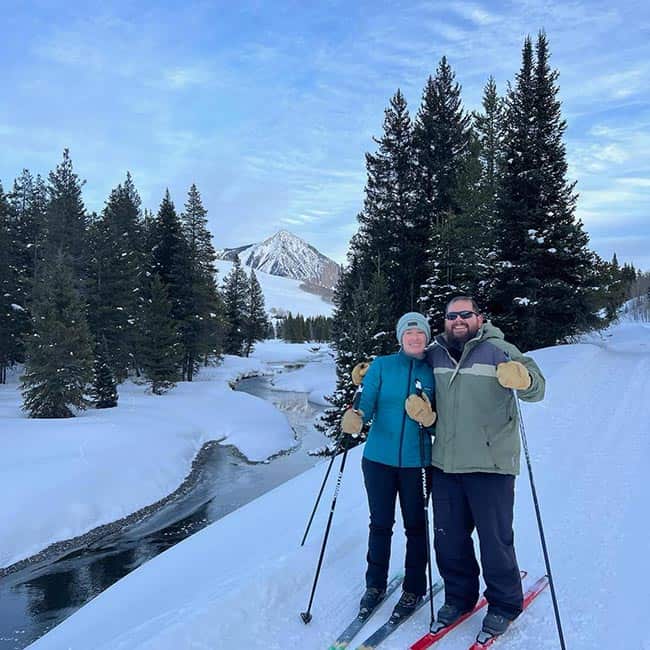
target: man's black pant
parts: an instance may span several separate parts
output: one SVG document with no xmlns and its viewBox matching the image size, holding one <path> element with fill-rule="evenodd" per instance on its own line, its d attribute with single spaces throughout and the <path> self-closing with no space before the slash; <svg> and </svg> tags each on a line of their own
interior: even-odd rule
<svg viewBox="0 0 650 650">
<path fill-rule="evenodd" d="M 514 548 L 513 517 L 515 476 L 486 473 L 446 473 L 433 467 L 432 492 L 434 519 L 434 543 L 437 565 L 445 585 L 445 601 L 470 610 L 479 598 L 479 571 L 471 535 L 475 527 L 479 536 L 482 570 L 487 588 L 484 592 L 489 604 L 489 610 L 512 620 L 521 613 L 523 601 L 522 587 Z"/>
<path fill-rule="evenodd" d="M 405 574 L 403 590 L 418 595 L 424 595 L 427 589 L 426 574 L 427 553 L 422 478 L 422 468 L 401 468 L 386 465 L 362 458 L 362 467 L 369 505 L 370 515 L 370 527 L 367 559 L 366 586 L 385 589 L 388 577 L 392 531 L 395 520 L 396 495 L 399 495 L 405 533 L 407 538 L 406 545 Z M 430 485 L 431 467 L 426 468 L 428 486 Z"/>
</svg>

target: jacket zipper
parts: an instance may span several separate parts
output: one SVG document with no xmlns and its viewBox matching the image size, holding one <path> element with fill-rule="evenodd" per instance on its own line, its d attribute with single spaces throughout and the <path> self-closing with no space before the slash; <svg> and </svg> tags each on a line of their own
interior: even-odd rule
<svg viewBox="0 0 650 650">
<path fill-rule="evenodd" d="M 402 468 L 402 460 L 403 446 L 404 432 L 406 417 L 406 411 L 404 410 L 401 429 L 399 451 L 398 462 L 398 466 Z M 409 365 L 409 371 L 407 387 L 406 394 L 406 400 L 409 395 L 409 391 L 411 383 L 411 379 L 413 366 L 413 360 L 410 360 Z"/>
</svg>

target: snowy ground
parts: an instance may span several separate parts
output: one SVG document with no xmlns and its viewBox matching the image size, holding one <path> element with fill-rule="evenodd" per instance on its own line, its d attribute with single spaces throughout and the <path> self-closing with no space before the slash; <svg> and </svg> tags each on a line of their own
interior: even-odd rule
<svg viewBox="0 0 650 650">
<path fill-rule="evenodd" d="M 285 416 L 268 403 L 245 393 L 232 391 L 228 382 L 240 377 L 253 374 L 269 374 L 271 365 L 319 360 L 309 364 L 321 391 L 330 392 L 333 388 L 333 362 L 325 346 L 268 341 L 257 345 L 252 358 L 226 357 L 220 367 L 202 369 L 194 382 L 181 384 L 164 396 L 150 395 L 143 386 L 128 382 L 121 386 L 119 405 L 113 409 L 87 411 L 77 418 L 61 420 L 35 420 L 26 418 L 20 409 L 21 402 L 17 373 L 12 376 L 8 385 L 0 387 L 0 567 L 8 566 L 43 549 L 51 543 L 72 538 L 103 524 L 118 520 L 174 491 L 188 474 L 194 457 L 205 442 L 215 439 L 236 446 L 249 460 L 260 461 L 295 445 L 294 434 Z M 310 390 L 308 372 L 300 383 Z M 330 377 L 329 385 L 322 375 Z"/>
<path fill-rule="evenodd" d="M 313 609 L 314 621 L 305 627 L 298 616 L 307 603 L 334 484 L 333 476 L 306 547 L 297 546 L 325 470 L 324 462 L 161 554 L 107 590 L 31 647 L 41 649 L 132 649 L 163 650 L 231 648 L 325 648 L 355 612 L 362 585 L 367 527 L 367 509 L 360 471 L 360 448 L 350 453 Z M 647 325 L 627 323 L 617 326 L 604 338 L 595 337 L 589 342 L 537 351 L 533 354 L 549 379 L 546 401 L 522 407 L 568 646 L 573 650 L 601 648 L 650 650 L 645 634 L 650 603 L 648 580 L 650 573 L 647 466 L 650 459 L 649 415 L 650 407 L 650 330 Z M 499 645 L 505 649 L 558 648 L 549 592 L 544 592 Z M 516 539 L 519 561 L 532 578 L 545 572 L 524 464 L 517 486 Z M 404 648 L 425 631 L 429 615 L 425 607 L 381 648 Z M 449 650 L 467 648 L 479 625 L 478 616 L 448 637 L 443 647 Z M 399 570 L 403 557 L 403 534 L 398 523 L 393 543 L 394 570 Z M 391 601 L 367 625 L 368 632 L 390 613 Z"/>
</svg>

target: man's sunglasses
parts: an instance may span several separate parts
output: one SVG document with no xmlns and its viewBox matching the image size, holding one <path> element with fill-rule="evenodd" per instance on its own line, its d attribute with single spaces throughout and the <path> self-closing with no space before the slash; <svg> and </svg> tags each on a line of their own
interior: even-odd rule
<svg viewBox="0 0 650 650">
<path fill-rule="evenodd" d="M 478 316 L 477 312 L 466 310 L 462 311 L 454 312 L 448 312 L 446 315 L 446 319 L 452 321 L 456 320 L 459 317 L 464 320 L 468 320 L 474 315 Z"/>
</svg>

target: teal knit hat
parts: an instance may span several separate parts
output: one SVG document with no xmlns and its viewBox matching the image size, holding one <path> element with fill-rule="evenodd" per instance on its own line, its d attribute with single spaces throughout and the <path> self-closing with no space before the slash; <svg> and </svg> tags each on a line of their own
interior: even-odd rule
<svg viewBox="0 0 650 650">
<path fill-rule="evenodd" d="M 416 328 L 425 333 L 426 337 L 426 343 L 428 344 L 431 338 L 431 330 L 427 318 L 419 312 L 410 312 L 403 315 L 399 320 L 396 327 L 396 331 L 397 339 L 400 345 L 402 344 L 402 337 L 405 331 L 411 328 Z"/>
</svg>

